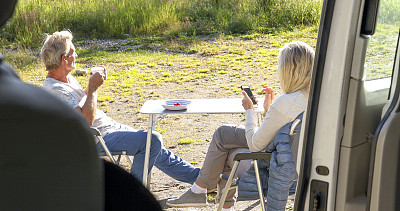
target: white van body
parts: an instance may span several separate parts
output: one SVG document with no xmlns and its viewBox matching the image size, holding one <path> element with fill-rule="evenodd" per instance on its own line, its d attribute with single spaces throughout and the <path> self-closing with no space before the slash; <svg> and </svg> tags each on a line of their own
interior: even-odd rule
<svg viewBox="0 0 400 211">
<path fill-rule="evenodd" d="M 400 116 L 398 76 L 399 66 L 398 44 L 400 21 L 400 0 L 324 0 L 322 11 L 308 108 L 304 118 L 300 141 L 301 151 L 298 158 L 299 179 L 295 202 L 295 210 L 379 211 L 400 210 Z"/>
</svg>

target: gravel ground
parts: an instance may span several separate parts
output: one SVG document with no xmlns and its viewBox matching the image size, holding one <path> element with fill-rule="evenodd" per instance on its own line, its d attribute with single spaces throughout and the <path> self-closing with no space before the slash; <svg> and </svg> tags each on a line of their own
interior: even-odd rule
<svg viewBox="0 0 400 211">
<path fill-rule="evenodd" d="M 244 116 L 237 114 L 212 115 L 204 114 L 202 115 L 169 115 L 159 119 L 156 129 L 164 131 L 163 136 L 164 146 L 195 166 L 201 167 L 214 131 L 220 126 L 224 124 L 244 124 Z M 150 190 L 159 201 L 164 209 L 169 211 L 178 210 L 216 210 L 218 206 L 214 200 L 215 194 L 211 194 L 209 198 L 209 205 L 202 208 L 171 208 L 164 203 L 169 199 L 178 197 L 191 187 L 191 184 L 182 183 L 166 175 L 156 168 L 153 168 L 151 175 L 151 185 Z M 221 93 L 221 84 L 229 84 L 224 80 L 229 80 L 229 78 L 224 78 L 212 85 L 205 83 L 191 83 L 185 84 L 185 87 L 191 87 L 191 90 L 181 89 L 177 89 L 177 85 L 173 83 L 167 83 L 157 89 L 157 93 L 163 99 L 171 99 L 184 97 L 187 98 L 207 98 L 224 97 L 228 98 L 237 97 L 241 97 L 240 92 L 228 95 Z M 138 114 L 124 112 L 130 109 L 125 98 L 121 98 L 112 103 L 109 107 L 107 114 L 119 122 L 126 124 L 138 129 L 146 129 L 148 118 L 137 118 Z M 86 41 L 81 41 L 79 45 L 85 48 L 107 47 L 117 51 L 121 51 L 128 47 L 141 47 L 135 46 L 124 45 L 128 40 L 88 40 Z M 258 199 L 253 201 L 246 201 L 236 202 L 235 206 L 235 210 L 261 210 Z M 247 84 L 252 83 L 257 84 L 261 83 L 265 78 L 257 76 L 250 79 L 246 79 L 240 83 Z M 250 45 L 265 46 L 265 42 L 261 40 L 258 44 L 251 40 L 242 41 L 244 46 Z M 196 54 L 179 54 L 183 57 L 197 57 L 207 60 L 207 56 Z M 189 138 L 194 140 L 194 143 L 184 144 L 178 142 L 183 138 Z M 286 210 L 293 210 L 293 201 L 288 201 Z M 170 92 L 175 89 L 180 91 Z M 180 68 L 172 66 L 168 68 Z M 153 50 L 157 50 L 156 46 Z M 178 88 L 182 88 L 180 84 Z M 129 99 L 134 100 L 134 98 Z"/>
</svg>

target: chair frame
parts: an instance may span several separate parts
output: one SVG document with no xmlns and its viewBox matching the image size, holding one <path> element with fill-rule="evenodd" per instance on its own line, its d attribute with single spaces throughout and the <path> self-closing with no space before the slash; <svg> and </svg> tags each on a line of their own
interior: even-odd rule
<svg viewBox="0 0 400 211">
<path fill-rule="evenodd" d="M 110 151 L 106 145 L 104 140 L 101 135 L 101 134 L 98 129 L 94 128 L 90 128 L 92 129 L 92 133 L 95 137 L 98 140 L 95 142 L 100 142 L 101 145 L 105 152 L 99 153 L 99 156 L 105 156 L 109 158 L 114 164 L 120 165 L 122 156 L 124 156 L 128 161 L 131 166 L 133 162 L 131 158 L 127 155 L 126 151 Z M 114 156 L 118 156 L 118 158 L 119 159 L 115 160 Z"/>
<path fill-rule="evenodd" d="M 258 164 L 257 160 L 259 159 L 270 160 L 271 158 L 271 153 L 263 152 L 239 152 L 241 153 L 237 153 L 234 157 L 234 163 L 230 174 L 227 181 L 225 188 L 223 189 L 221 199 L 218 206 L 217 211 L 221 211 L 222 209 L 228 193 L 230 189 L 230 184 L 232 183 L 234 175 L 236 174 L 237 168 L 241 160 L 253 160 L 253 164 L 254 166 L 257 185 L 257 187 L 259 195 L 260 203 L 262 211 L 265 211 L 265 203 L 261 182 L 259 172 Z M 294 131 L 297 126 L 302 120 L 300 119 L 295 119 L 292 124 L 289 135 L 291 136 L 295 134 Z M 222 179 L 222 174 L 221 177 Z"/>
</svg>

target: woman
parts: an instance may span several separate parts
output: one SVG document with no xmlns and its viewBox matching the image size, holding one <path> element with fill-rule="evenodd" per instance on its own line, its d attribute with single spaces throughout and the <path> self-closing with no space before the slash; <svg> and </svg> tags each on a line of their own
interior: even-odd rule
<svg viewBox="0 0 400 211">
<path fill-rule="evenodd" d="M 274 90 L 266 85 L 264 88 L 265 94 L 264 109 L 264 119 L 260 127 L 257 128 L 257 120 L 252 101 L 243 90 L 242 94 L 244 95 L 242 104 L 247 113 L 245 113 L 246 119 L 245 126 L 225 125 L 218 128 L 215 132 L 211 142 L 202 168 L 196 181 L 190 189 L 177 199 L 170 200 L 166 201 L 169 206 L 178 207 L 203 206 L 207 206 L 206 191 L 218 186 L 218 193 L 217 200 L 226 181 L 218 179 L 221 173 L 228 175 L 233 164 L 233 158 L 236 153 L 243 151 L 250 151 L 255 152 L 264 151 L 273 139 L 280 128 L 286 124 L 294 120 L 300 113 L 304 112 L 307 106 L 308 96 L 312 66 L 314 58 L 314 50 L 308 45 L 303 42 L 296 41 L 286 44 L 279 52 L 278 68 L 281 90 L 284 93 L 274 100 Z M 230 190 L 224 206 L 224 210 L 230 210 L 234 204 L 234 196 L 235 190 Z M 240 177 L 250 167 L 250 161 L 245 162 L 241 161 L 236 176 Z"/>
</svg>

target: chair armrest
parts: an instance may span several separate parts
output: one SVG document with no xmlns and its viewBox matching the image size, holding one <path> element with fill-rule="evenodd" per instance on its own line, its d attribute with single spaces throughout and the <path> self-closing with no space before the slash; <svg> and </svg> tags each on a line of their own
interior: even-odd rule
<svg viewBox="0 0 400 211">
<path fill-rule="evenodd" d="M 91 127 L 91 131 L 93 135 L 97 136 L 101 136 L 101 134 L 99 130 L 95 128 Z"/>
<path fill-rule="evenodd" d="M 294 133 L 294 131 L 299 123 L 303 120 L 299 119 L 295 119 L 297 120 L 294 120 L 291 126 L 290 130 L 289 135 L 293 135 Z"/>
<path fill-rule="evenodd" d="M 263 152 L 239 152 L 241 153 L 237 153 L 234 158 L 235 161 L 240 160 L 258 159 L 262 159 L 269 160 L 271 157 L 271 153 Z"/>
</svg>

